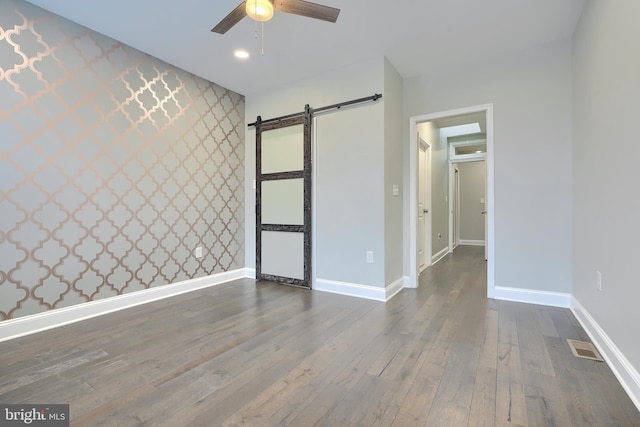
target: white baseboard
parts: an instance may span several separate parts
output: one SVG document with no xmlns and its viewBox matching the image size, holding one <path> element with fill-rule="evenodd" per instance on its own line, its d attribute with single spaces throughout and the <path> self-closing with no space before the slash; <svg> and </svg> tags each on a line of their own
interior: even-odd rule
<svg viewBox="0 0 640 427">
<path fill-rule="evenodd" d="M 586 309 L 582 306 L 578 300 L 573 295 L 572 299 L 571 309 L 577 319 L 589 336 L 613 372 L 616 377 L 635 405 L 640 411 L 640 373 L 633 366 Z"/>
<path fill-rule="evenodd" d="M 528 289 L 513 288 L 509 287 L 495 286 L 494 299 L 509 301 L 526 303 L 565 308 L 571 308 L 571 294 L 567 293 L 563 293 Z"/>
<path fill-rule="evenodd" d="M 317 278 L 313 287 L 313 290 L 333 293 L 385 302 L 402 290 L 405 282 L 405 278 L 400 278 L 385 287 L 379 287 L 331 280 L 325 279 Z"/>
<path fill-rule="evenodd" d="M 409 276 L 401 277 L 384 288 L 380 287 L 331 280 L 319 278 L 315 279 L 312 288 L 314 290 L 333 293 L 385 302 L 389 300 L 404 288 L 410 279 Z M 255 279 L 256 275 L 255 268 L 244 268 L 244 277 Z"/>
<path fill-rule="evenodd" d="M 401 277 L 396 280 L 390 284 L 385 287 L 386 301 L 388 301 L 392 298 L 404 288 L 405 278 Z"/>
<path fill-rule="evenodd" d="M 444 248 L 432 256 L 432 265 L 436 263 L 446 256 L 449 252 L 449 248 L 447 247 Z"/>
<path fill-rule="evenodd" d="M 245 277 L 245 268 L 235 270 L 148 289 L 142 290 L 121 295 L 71 306 L 0 322 L 0 342 L 43 331 L 87 319 L 173 296 L 220 284 Z"/>
<path fill-rule="evenodd" d="M 412 284 L 411 281 L 411 277 L 409 276 L 404 276 L 403 279 L 403 286 L 406 288 L 417 288 L 417 282 L 416 284 Z"/>
<path fill-rule="evenodd" d="M 460 239 L 459 244 L 459 245 L 476 246 L 485 246 L 485 241 L 483 240 L 470 240 Z"/>
<path fill-rule="evenodd" d="M 256 272 L 255 268 L 249 268 L 247 267 L 244 269 L 245 273 L 244 277 L 254 279 L 256 278 Z"/>
</svg>

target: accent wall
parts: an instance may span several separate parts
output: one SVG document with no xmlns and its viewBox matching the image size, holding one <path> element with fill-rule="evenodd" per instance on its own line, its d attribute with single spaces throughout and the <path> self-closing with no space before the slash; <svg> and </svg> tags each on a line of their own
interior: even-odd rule
<svg viewBox="0 0 640 427">
<path fill-rule="evenodd" d="M 244 267 L 244 97 L 20 0 L 6 0 L 0 3 L 0 319 L 15 318 Z M 194 249 L 201 245 L 204 257 L 196 259 Z"/>
</svg>

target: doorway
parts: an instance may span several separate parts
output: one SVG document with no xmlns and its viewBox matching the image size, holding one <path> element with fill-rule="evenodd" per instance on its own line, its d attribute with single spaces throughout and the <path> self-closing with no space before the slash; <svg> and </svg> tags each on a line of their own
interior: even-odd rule
<svg viewBox="0 0 640 427">
<path fill-rule="evenodd" d="M 493 172 L 494 168 L 493 147 L 494 141 L 493 118 L 493 104 L 486 104 L 477 106 L 415 116 L 410 117 L 409 166 L 409 248 L 408 252 L 409 276 L 405 287 L 417 287 L 419 271 L 418 254 L 418 204 L 419 190 L 418 186 L 419 178 L 419 147 L 418 128 L 419 124 L 431 121 L 452 119 L 458 116 L 474 114 L 482 114 L 486 122 L 486 194 L 485 202 L 486 220 L 487 284 L 487 296 L 492 299 L 495 294 L 494 221 L 494 185 Z M 434 199 L 432 203 L 448 205 L 449 195 L 442 200 Z M 447 233 L 450 237 L 453 233 Z M 432 160 L 434 155 L 432 150 Z"/>
<path fill-rule="evenodd" d="M 449 253 L 453 251 L 458 245 L 473 246 L 484 246 L 486 259 L 486 237 L 487 233 L 486 208 L 486 162 L 484 158 L 477 160 L 465 159 L 461 161 L 452 156 L 450 160 L 449 186 L 450 190 L 450 205 L 449 203 L 451 237 L 449 243 Z"/>
</svg>

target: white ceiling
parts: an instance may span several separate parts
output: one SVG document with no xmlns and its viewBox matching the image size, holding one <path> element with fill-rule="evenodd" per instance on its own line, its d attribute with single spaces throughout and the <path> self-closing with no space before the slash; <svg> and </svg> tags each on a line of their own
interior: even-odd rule
<svg viewBox="0 0 640 427">
<path fill-rule="evenodd" d="M 342 9 L 338 21 L 334 24 L 276 11 L 275 17 L 264 25 L 265 41 L 265 54 L 260 56 L 260 42 L 254 38 L 256 24 L 247 17 L 223 36 L 209 30 L 239 4 L 241 0 L 118 0 L 98 1 L 76 0 L 27 0 L 30 2 L 241 94 L 248 95 L 367 59 L 386 56 L 404 78 L 420 75 L 426 70 L 443 69 L 568 37 L 572 34 L 586 0 L 316 0 L 322 4 Z M 244 61 L 236 60 L 232 54 L 235 48 L 247 48 L 251 53 L 251 59 Z"/>
</svg>

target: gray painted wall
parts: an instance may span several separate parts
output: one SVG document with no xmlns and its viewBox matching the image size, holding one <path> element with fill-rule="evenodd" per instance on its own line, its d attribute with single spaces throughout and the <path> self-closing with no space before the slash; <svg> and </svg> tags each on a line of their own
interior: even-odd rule
<svg viewBox="0 0 640 427">
<path fill-rule="evenodd" d="M 495 148 L 495 251 L 496 285 L 546 291 L 571 292 L 571 194 L 572 86 L 571 41 L 565 40 L 509 55 L 469 64 L 458 68 L 408 79 L 404 83 L 404 113 L 406 122 L 413 116 L 490 103 L 494 104 Z M 408 199 L 405 198 L 405 238 L 408 243 Z M 405 149 L 405 164 L 408 164 L 408 149 Z M 408 260 L 405 264 L 405 273 L 409 271 Z M 405 187 L 408 182 L 408 170 L 405 176 Z"/>
<path fill-rule="evenodd" d="M 243 267 L 244 223 L 243 97 L 22 1 L 0 1 L 0 231 L 0 319 L 14 318 Z M 203 246 L 203 258 L 196 259 L 193 252 L 196 246 Z"/>
<path fill-rule="evenodd" d="M 449 235 L 449 207 L 448 203 L 449 191 L 449 164 L 448 145 L 447 138 L 440 133 L 439 129 L 435 129 L 435 134 L 434 143 L 432 147 L 432 254 L 434 255 L 448 247 Z"/>
<path fill-rule="evenodd" d="M 640 371 L 640 343 L 638 339 L 640 288 L 638 281 L 637 265 L 640 254 L 638 239 L 640 235 L 640 199 L 638 189 L 640 174 L 637 164 L 640 154 L 637 126 L 640 115 L 639 100 L 640 52 L 638 45 L 640 30 L 636 19 L 640 16 L 640 3 L 632 0 L 588 2 L 574 37 L 573 64 L 574 137 L 573 154 L 573 294 L 597 322 L 637 371 Z M 602 291 L 596 290 L 596 269 L 602 272 Z"/>
<path fill-rule="evenodd" d="M 316 149 L 314 164 L 316 176 L 316 234 L 316 267 L 314 276 L 323 279 L 380 287 L 385 287 L 385 253 L 387 249 L 385 241 L 386 213 L 391 211 L 392 206 L 387 206 L 385 196 L 387 192 L 385 172 L 385 113 L 387 99 L 385 95 L 381 100 L 318 116 L 315 121 Z M 307 103 L 312 107 L 319 107 L 384 92 L 385 86 L 385 61 L 381 58 L 363 62 L 323 75 L 247 97 L 247 119 L 252 121 L 260 114 L 264 119 L 301 111 Z M 246 209 L 246 266 L 255 267 L 255 217 L 252 209 Z M 246 133 L 246 163 L 251 166 L 255 160 L 255 132 L 249 128 Z M 255 192 L 248 186 L 246 206 L 254 206 Z M 255 169 L 248 166 L 246 176 L 248 185 L 253 181 Z M 366 264 L 365 251 L 374 251 L 374 264 Z M 393 95 L 388 97 L 392 108 L 397 108 Z M 389 148 L 395 144 L 390 135 Z M 389 181 L 395 177 L 389 174 Z"/>
<path fill-rule="evenodd" d="M 485 199 L 485 172 L 486 166 L 484 161 L 479 162 L 465 162 L 457 164 L 459 172 L 460 186 L 460 225 L 459 240 L 485 241 L 485 216 L 481 212 L 485 210 L 485 204 L 480 202 Z"/>
<path fill-rule="evenodd" d="M 384 131 L 385 135 L 384 148 L 384 171 L 385 181 L 384 185 L 385 215 L 385 283 L 390 284 L 403 277 L 403 246 L 402 223 L 403 219 L 402 186 L 403 169 L 402 154 L 402 130 L 403 126 L 402 115 L 402 78 L 389 61 L 384 59 Z M 398 187 L 398 194 L 394 196 L 393 191 L 394 184 Z"/>
</svg>

